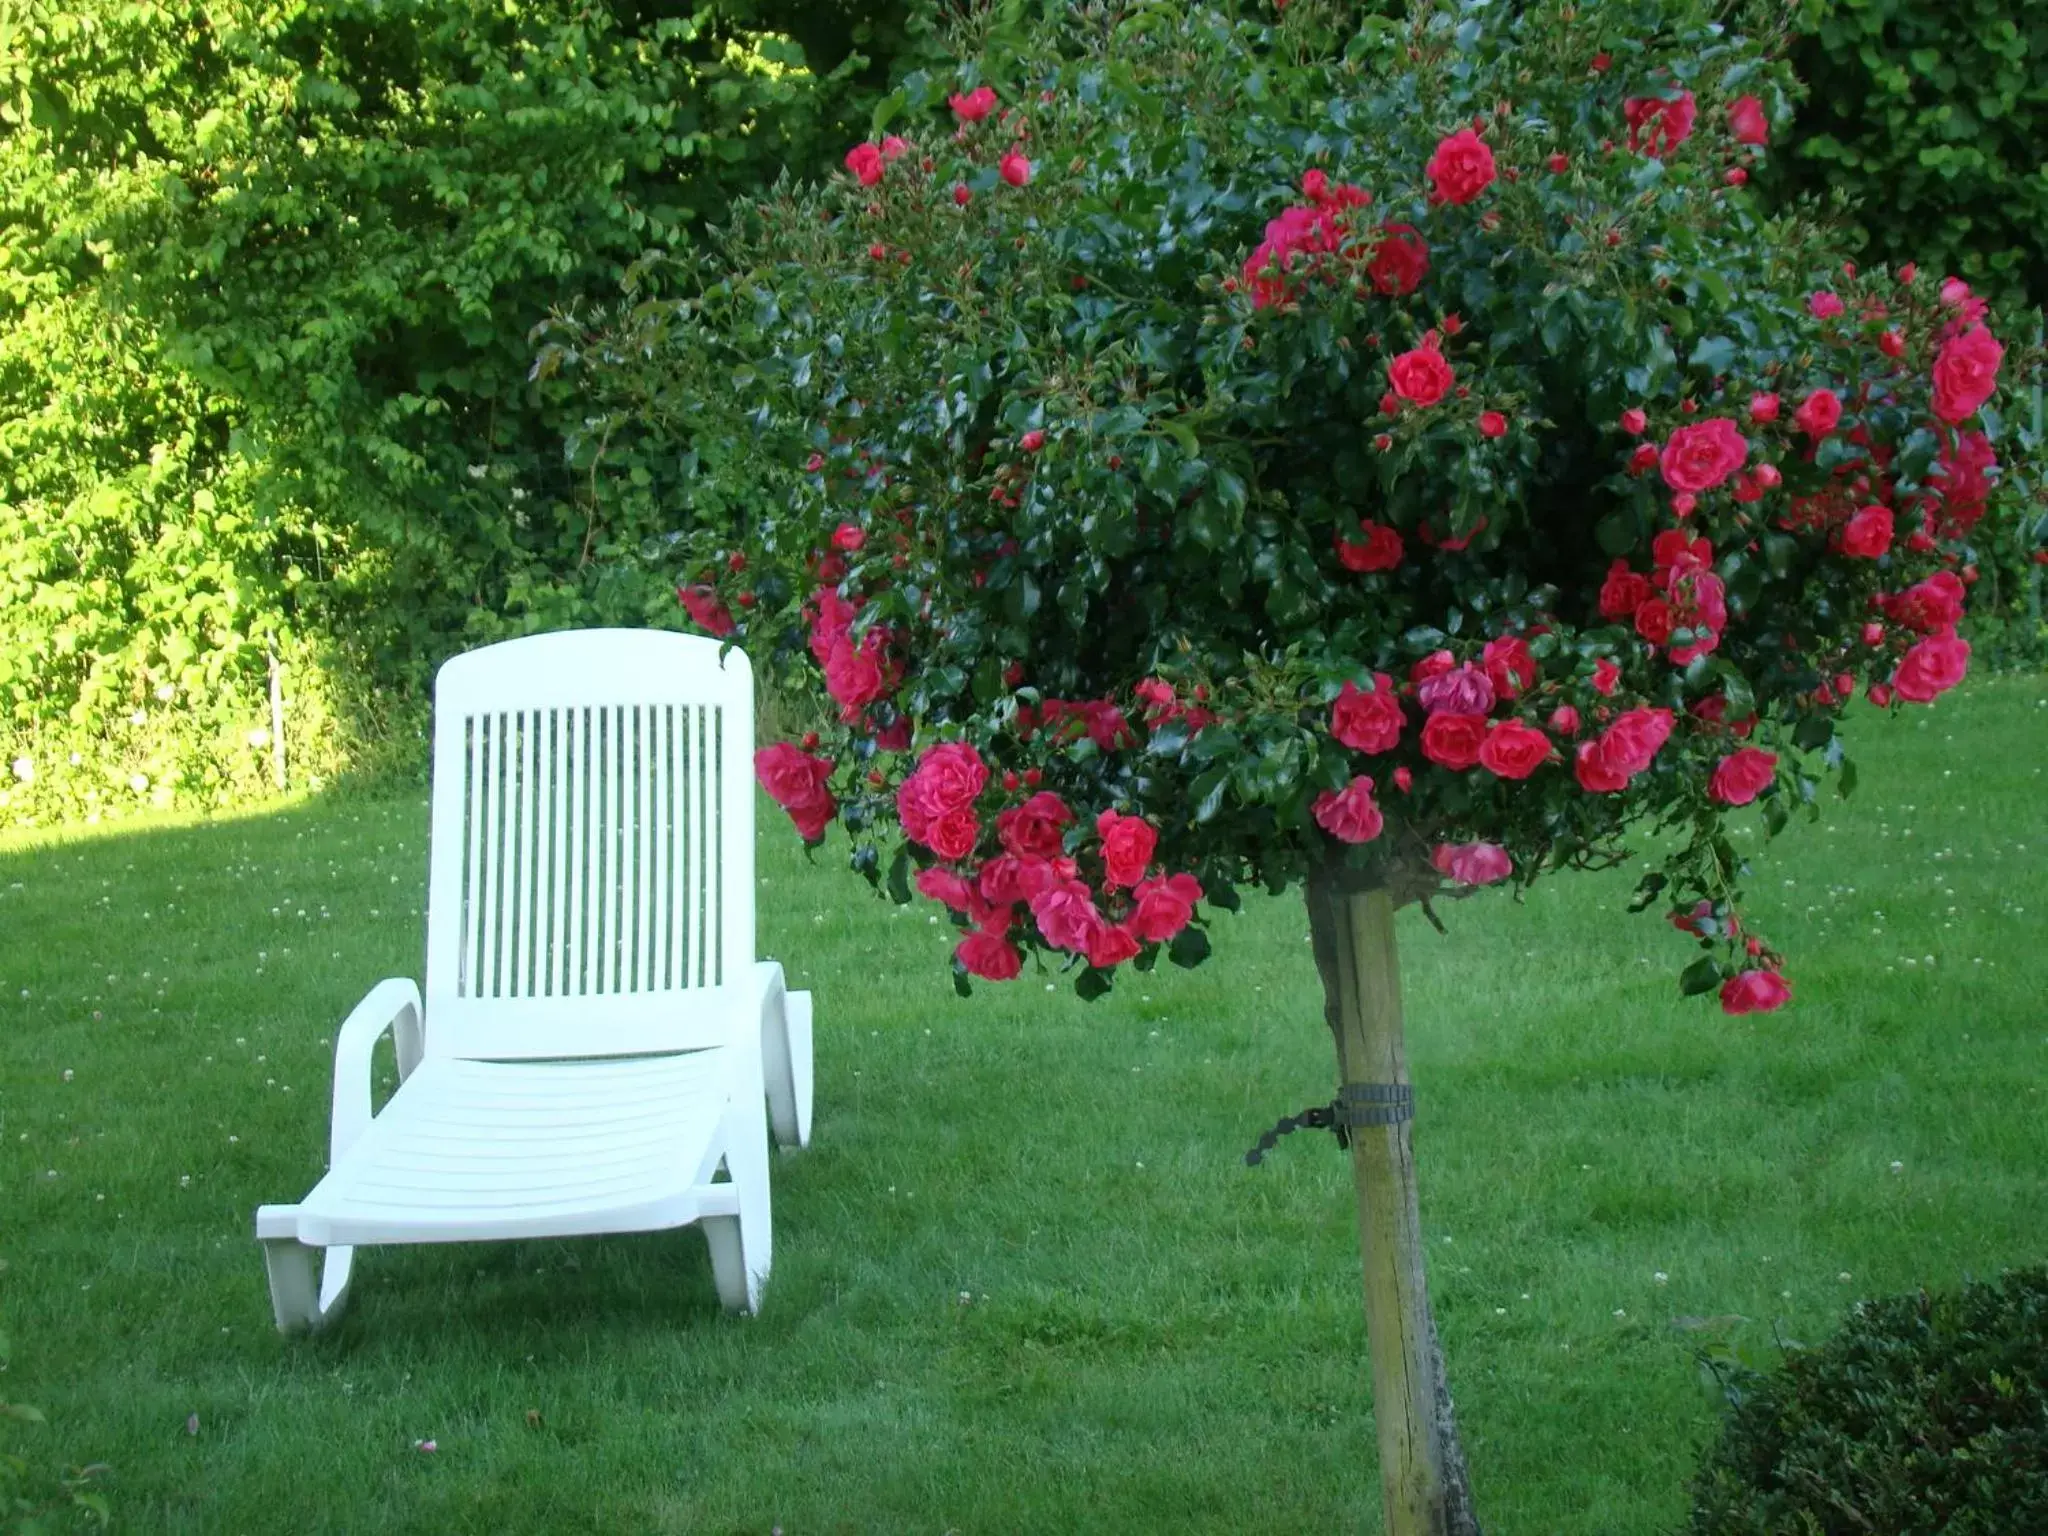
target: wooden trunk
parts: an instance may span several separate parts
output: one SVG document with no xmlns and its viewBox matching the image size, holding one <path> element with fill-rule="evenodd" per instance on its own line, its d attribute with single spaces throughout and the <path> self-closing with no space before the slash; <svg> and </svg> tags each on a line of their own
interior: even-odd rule
<svg viewBox="0 0 2048 1536">
<path fill-rule="evenodd" d="M 1314 953 L 1325 991 L 1326 1017 L 1335 1038 L 1340 1077 L 1354 1103 L 1386 1105 L 1391 1123 L 1350 1128 L 1386 1533 L 1390 1536 L 1479 1536 L 1466 1468 L 1427 1290 L 1410 1119 L 1397 1117 L 1408 1083 L 1392 895 L 1383 886 L 1359 884 L 1347 870 L 1313 876 L 1306 888 Z"/>
</svg>

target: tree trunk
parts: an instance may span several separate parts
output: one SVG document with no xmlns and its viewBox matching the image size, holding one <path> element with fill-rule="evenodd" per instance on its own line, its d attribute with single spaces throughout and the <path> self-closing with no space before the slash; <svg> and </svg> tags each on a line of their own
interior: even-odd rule
<svg viewBox="0 0 2048 1536">
<path fill-rule="evenodd" d="M 1347 871 L 1331 870 L 1312 876 L 1306 888 L 1313 949 L 1325 991 L 1326 1018 L 1334 1034 L 1345 1107 L 1391 1122 L 1349 1128 L 1358 1208 L 1386 1536 L 1479 1536 L 1467 1473 L 1427 1290 L 1407 1094 L 1408 1086 L 1392 895 L 1382 886 L 1361 886 Z"/>
</svg>

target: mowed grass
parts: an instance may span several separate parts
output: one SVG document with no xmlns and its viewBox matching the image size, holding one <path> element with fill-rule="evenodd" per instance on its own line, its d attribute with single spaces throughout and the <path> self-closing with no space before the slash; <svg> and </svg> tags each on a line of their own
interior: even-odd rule
<svg viewBox="0 0 2048 1536">
<path fill-rule="evenodd" d="M 3 1395 L 43 1405 L 50 1424 L 7 1434 L 42 1462 L 105 1460 L 121 1530 L 191 1532 L 1253 1532 L 1377 1530 L 1378 1498 L 1348 1169 L 1327 1136 L 1295 1135 L 1255 1171 L 1240 1156 L 1273 1119 L 1329 1097 L 1334 1073 L 1296 896 L 1219 920 L 1213 963 L 1127 979 L 1093 1007 L 1039 978 L 952 997 L 943 927 L 878 901 L 830 855 L 807 863 L 780 817 L 762 818 L 761 944 L 817 995 L 819 1090 L 814 1147 L 776 1166 L 777 1269 L 759 1319 L 722 1317 L 699 1234 L 367 1252 L 345 1324 L 311 1343 L 274 1335 L 250 1218 L 258 1202 L 297 1199 L 323 1169 L 334 1029 L 370 983 L 420 968 L 427 816 L 418 792 L 398 801 L 312 803 L 268 816 L 0 848 L 0 1318 L 15 1341 Z M 1484 1518 L 1500 1536 L 1606 1536 L 1673 1529 L 1694 1455 L 1717 1419 L 1695 1359 L 1704 1341 L 1819 1337 L 1855 1298 L 2048 1257 L 2048 682 L 1997 679 L 1898 721 L 1854 720 L 1864 789 L 1762 852 L 1751 916 L 1790 953 L 1798 1005 L 1750 1020 L 1675 995 L 1687 948 L 1657 917 L 1623 913 L 1630 874 L 1546 881 L 1522 907 L 1493 895 L 1448 909 L 1448 939 L 1402 915 L 1431 1277 Z"/>
</svg>

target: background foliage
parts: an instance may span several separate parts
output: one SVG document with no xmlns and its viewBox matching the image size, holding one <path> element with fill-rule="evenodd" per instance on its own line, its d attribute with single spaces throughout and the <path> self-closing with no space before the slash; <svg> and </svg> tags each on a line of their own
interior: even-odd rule
<svg viewBox="0 0 2048 1536">
<path fill-rule="evenodd" d="M 596 505 L 560 447 L 572 407 L 557 384 L 529 378 L 528 327 L 585 291 L 613 291 L 621 265 L 647 246 L 679 244 L 736 191 L 812 165 L 868 100 L 862 43 L 901 49 L 910 35 L 900 10 L 731 1 L 602 5 L 354 0 L 320 7 L 239 0 L 229 4 L 27 4 L 0 28 L 0 607 L 0 735 L 7 819 L 114 810 L 141 800 L 233 801 L 264 785 L 268 651 L 282 654 L 301 770 L 338 767 L 353 744 L 404 739 L 408 697 L 442 655 L 516 629 L 666 619 L 674 602 L 648 544 L 663 528 Z M 835 67 L 818 75 L 786 27 Z"/>
</svg>

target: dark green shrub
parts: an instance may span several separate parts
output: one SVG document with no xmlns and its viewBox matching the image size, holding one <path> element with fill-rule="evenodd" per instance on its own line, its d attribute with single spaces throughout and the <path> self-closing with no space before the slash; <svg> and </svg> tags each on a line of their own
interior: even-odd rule
<svg viewBox="0 0 2048 1536">
<path fill-rule="evenodd" d="M 1742 1371 L 1728 1378 L 1730 1417 L 1693 1485 L 1692 1536 L 2019 1536 L 2048 1531 L 2048 1268 L 2034 1268 L 1941 1294 L 1922 1292 L 1860 1304 L 1838 1336 L 1817 1348 L 1792 1350 L 1782 1367 L 1767 1374 Z"/>
<path fill-rule="evenodd" d="M 1861 248 L 1870 260 L 1940 262 L 1945 272 L 1962 276 L 2005 309 L 2048 301 L 2048 156 L 2048 7 L 2035 0 L 1805 0 L 1804 35 L 1794 51 L 1795 69 L 1809 87 L 1786 161 L 1790 182 L 1798 191 L 1845 194 Z"/>
</svg>

